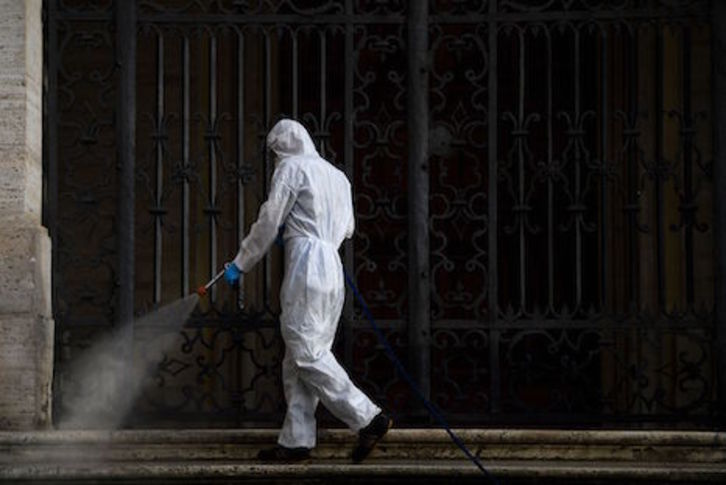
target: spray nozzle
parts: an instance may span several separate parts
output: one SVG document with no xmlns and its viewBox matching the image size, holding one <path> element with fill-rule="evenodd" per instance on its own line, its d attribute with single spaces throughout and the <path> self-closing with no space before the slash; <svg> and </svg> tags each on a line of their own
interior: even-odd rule
<svg viewBox="0 0 726 485">
<path fill-rule="evenodd" d="M 196 292 L 201 298 L 207 295 L 209 289 L 217 283 L 221 278 L 231 263 L 226 263 L 221 271 L 215 275 L 213 279 L 208 282 L 208 283 L 197 288 Z M 244 293 L 241 288 L 241 283 L 240 286 L 238 300 L 238 306 L 241 311 L 245 308 L 244 297 Z M 243 276 L 240 273 L 240 282 Z"/>
<path fill-rule="evenodd" d="M 223 269 L 215 275 L 214 278 L 204 285 L 197 288 L 196 293 L 201 297 L 205 296 L 210 288 L 219 281 L 224 274 L 225 269 Z M 225 267 L 226 269 L 226 264 Z"/>
</svg>

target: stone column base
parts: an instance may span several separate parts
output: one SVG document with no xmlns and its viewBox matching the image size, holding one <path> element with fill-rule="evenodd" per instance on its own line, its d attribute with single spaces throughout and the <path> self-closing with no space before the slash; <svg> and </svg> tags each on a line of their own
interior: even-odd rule
<svg viewBox="0 0 726 485">
<path fill-rule="evenodd" d="M 54 327 L 51 306 L 51 243 L 46 229 L 31 218 L 19 216 L 14 218 L 0 220 L 2 227 L 0 234 L 0 429 L 22 429 L 45 428 L 51 426 L 51 390 L 53 361 Z"/>
</svg>

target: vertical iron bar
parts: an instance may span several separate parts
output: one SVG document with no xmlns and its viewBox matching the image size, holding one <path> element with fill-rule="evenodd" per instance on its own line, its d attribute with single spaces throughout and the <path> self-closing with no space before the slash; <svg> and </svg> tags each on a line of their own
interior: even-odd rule
<svg viewBox="0 0 726 485">
<path fill-rule="evenodd" d="M 627 221 L 629 233 L 628 242 L 628 256 L 626 270 L 629 276 L 628 281 L 629 285 L 628 292 L 630 299 L 626 312 L 640 313 L 640 290 L 638 282 L 639 274 L 638 242 L 639 238 L 638 227 L 638 221 L 639 213 L 637 209 L 640 205 L 638 190 L 639 158 L 635 133 L 631 133 L 626 140 L 626 147 L 624 160 L 627 165 L 628 221 Z M 632 44 L 627 51 L 628 61 L 628 118 L 633 125 L 633 131 L 635 128 L 635 121 L 638 114 L 638 55 L 639 45 L 637 28 L 632 34 Z"/>
<path fill-rule="evenodd" d="M 609 273 L 610 275 L 607 233 L 609 212 L 608 182 L 606 172 L 606 165 L 609 151 L 608 138 L 608 39 L 607 30 L 603 30 L 601 41 L 602 45 L 601 60 L 601 108 L 600 161 L 603 171 L 601 177 L 600 217 L 601 221 L 600 234 L 601 257 L 600 268 L 600 311 L 604 311 L 607 305 Z"/>
<path fill-rule="evenodd" d="M 409 243 L 409 325 L 408 332 L 411 366 L 416 380 L 424 395 L 428 397 L 430 390 L 429 372 L 430 368 L 430 295 L 429 254 L 429 214 L 428 133 L 428 2 L 418 1 L 409 3 L 408 34 L 408 119 L 409 141 L 408 167 Z"/>
<path fill-rule="evenodd" d="M 667 315 L 668 311 L 665 293 L 665 280 L 666 276 L 665 261 L 665 234 L 666 230 L 665 211 L 665 185 L 668 175 L 664 173 L 666 166 L 664 151 L 664 125 L 665 103 L 664 87 L 665 83 L 663 78 L 664 68 L 664 31 L 666 27 L 664 22 L 659 21 L 655 23 L 657 30 L 656 55 L 656 107 L 655 111 L 656 117 L 656 200 L 657 270 L 658 280 L 657 284 L 658 292 L 658 307 L 660 315 Z M 647 329 L 642 329 L 644 339 L 650 338 L 656 333 Z M 661 389 L 663 376 L 657 375 L 654 385 Z M 675 379 L 671 379 L 671 385 L 675 385 Z"/>
<path fill-rule="evenodd" d="M 238 30 L 237 35 L 237 157 L 236 161 L 237 177 L 237 241 L 241 242 L 244 236 L 245 224 L 245 205 L 244 182 L 242 177 L 245 153 L 244 138 L 244 55 L 244 34 Z M 242 297 L 244 293 L 244 277 L 239 280 L 238 299 Z"/>
<path fill-rule="evenodd" d="M 189 179 L 187 171 L 190 170 L 190 65 L 190 50 L 188 34 L 185 33 L 183 37 L 182 54 L 182 99 L 183 109 L 182 132 L 182 168 L 183 174 L 181 234 L 182 234 L 182 245 L 181 264 L 182 268 L 181 295 L 183 297 L 189 293 L 189 267 L 190 245 L 190 192 Z"/>
<path fill-rule="evenodd" d="M 548 260 L 547 264 L 548 270 L 548 304 L 550 312 L 555 310 L 555 284 L 554 280 L 555 266 L 554 215 L 554 185 L 551 175 L 547 179 L 547 240 Z M 553 108 L 552 61 L 553 63 L 552 42 L 551 37 L 548 32 L 547 39 L 547 108 L 547 163 L 551 168 L 553 161 L 553 119 L 552 121 Z"/>
<path fill-rule="evenodd" d="M 575 219 L 574 223 L 576 244 L 575 251 L 575 303 L 574 307 L 575 311 L 579 310 L 582 302 L 582 239 L 581 222 L 578 218 L 584 215 L 576 211 Z M 580 44 L 580 31 L 576 27 L 575 32 L 575 77 L 574 81 L 575 93 L 575 121 L 576 125 L 581 125 L 581 87 Z M 583 140 L 579 140 L 575 146 L 575 191 L 574 200 L 575 204 L 581 204 L 581 159 L 582 155 L 580 144 Z"/>
<path fill-rule="evenodd" d="M 726 194 L 726 2 L 714 1 L 712 5 L 712 45 L 713 69 L 712 74 L 713 110 L 714 194 Z M 717 345 L 713 348 L 717 352 L 718 366 L 718 407 L 720 414 L 719 419 L 721 423 L 726 421 L 726 231 L 726 202 L 723 197 L 714 197 L 714 231 L 716 256 L 715 295 L 715 329 L 717 337 Z"/>
<path fill-rule="evenodd" d="M 490 410 L 494 415 L 500 411 L 501 393 L 501 375 L 499 363 L 499 351 L 500 331 L 494 328 L 499 320 L 498 279 L 498 190 L 497 184 L 498 174 L 498 106 L 497 89 L 498 57 L 496 11 L 496 2 L 491 1 L 489 5 L 488 37 L 489 45 L 488 102 L 488 188 L 488 268 L 489 279 L 488 283 L 490 339 L 489 354 L 489 363 L 491 379 L 490 386 Z"/>
<path fill-rule="evenodd" d="M 245 205 L 244 180 L 242 175 L 244 171 L 245 143 L 244 130 L 244 78 L 245 74 L 244 67 L 245 58 L 244 53 L 245 46 L 244 41 L 244 35 L 241 30 L 237 30 L 237 103 L 236 110 L 237 130 L 236 149 L 237 191 L 237 243 L 241 242 L 244 236 L 245 224 Z M 247 373 L 242 365 L 243 352 L 236 351 L 236 390 L 244 389 L 244 383 Z M 237 302 L 244 302 L 245 278 L 240 278 L 237 290 Z M 246 398 L 242 397 L 238 406 L 237 422 L 244 417 L 240 415 L 248 410 Z"/>
<path fill-rule="evenodd" d="M 519 227 L 518 233 L 519 237 L 519 276 L 520 298 L 521 310 L 526 311 L 526 263 L 525 224 L 524 220 L 525 214 L 524 210 L 525 204 L 525 189 L 524 142 L 524 135 L 520 132 L 516 138 L 518 161 L 518 205 L 520 210 L 518 223 Z M 519 65 L 518 96 L 518 118 L 519 126 L 518 131 L 523 130 L 525 117 L 524 110 L 525 86 L 525 41 L 524 34 L 521 30 L 519 33 Z"/>
<path fill-rule="evenodd" d="M 656 206 L 656 247 L 657 307 L 663 313 L 667 312 L 665 297 L 664 238 L 664 202 L 663 185 L 664 175 L 661 171 L 665 168 L 663 149 L 663 134 L 664 128 L 663 121 L 664 103 L 663 80 L 663 27 L 660 22 L 656 22 L 656 45 L 655 62 L 656 104 L 654 112 L 656 117 L 655 136 L 655 184 Z"/>
<path fill-rule="evenodd" d="M 271 100 L 272 92 L 272 74 L 271 45 L 270 32 L 263 28 L 265 38 L 264 95 L 264 124 L 265 130 L 270 130 L 272 102 Z M 264 259 L 264 292 L 263 296 L 264 308 L 270 308 L 270 298 L 272 287 L 272 268 L 270 251 L 269 250 Z M 264 172 L 263 189 L 265 196 L 268 191 L 268 182 L 271 176 L 272 168 L 269 163 L 268 152 L 266 148 L 266 139 L 263 135 L 263 154 Z"/>
<path fill-rule="evenodd" d="M 156 208 L 154 234 L 154 293 L 153 300 L 155 304 L 160 303 L 162 298 L 162 245 L 163 241 L 162 228 L 162 215 L 160 212 L 163 202 L 163 180 L 164 144 L 162 134 L 165 129 L 164 112 L 165 91 L 164 56 L 164 39 L 163 34 L 159 31 L 157 39 L 157 83 L 156 90 L 157 102 L 156 121 L 157 125 L 156 158 L 155 204 Z"/>
<path fill-rule="evenodd" d="M 693 164 L 693 153 L 692 108 L 691 91 L 692 87 L 691 74 L 691 34 L 689 26 L 683 26 L 683 33 L 683 106 L 681 135 L 683 139 L 684 198 L 681 204 L 687 206 L 694 203 L 692 172 Z M 682 214 L 685 232 L 686 295 L 687 309 L 693 310 L 695 303 L 694 272 L 694 214 L 689 207 L 683 207 Z"/>
<path fill-rule="evenodd" d="M 264 36 L 264 51 L 265 55 L 264 64 L 264 104 L 263 108 L 264 112 L 263 119 L 265 131 L 270 129 L 271 116 L 272 76 L 271 71 L 272 67 L 271 52 L 272 47 L 271 44 L 270 34 L 267 29 L 262 29 Z M 265 190 L 267 189 L 267 183 L 271 172 L 267 156 L 267 150 L 265 150 L 265 156 L 264 160 L 265 164 L 265 176 L 263 183 Z"/>
<path fill-rule="evenodd" d="M 345 122 L 344 133 L 344 157 L 345 171 L 350 181 L 353 192 L 355 194 L 354 179 L 354 164 L 353 139 L 355 115 L 353 106 L 354 52 L 353 25 L 351 21 L 353 13 L 352 0 L 346 0 L 345 5 L 346 18 L 345 31 L 345 41 L 344 106 L 344 118 Z M 354 303 L 350 292 L 346 292 L 344 311 L 346 322 L 344 329 L 344 360 L 349 368 L 353 365 L 353 343 Z M 354 260 L 354 237 L 344 242 L 344 264 L 349 274 L 355 275 Z"/>
<path fill-rule="evenodd" d="M 119 292 L 117 324 L 124 334 L 127 355 L 130 355 L 133 336 L 134 302 L 134 262 L 135 164 L 136 70 L 136 2 L 117 2 L 114 4 L 116 19 L 116 56 L 119 73 L 116 112 L 117 161 L 119 169 L 117 208 L 118 216 L 117 235 Z"/>
<path fill-rule="evenodd" d="M 209 159 L 209 199 L 208 204 L 211 211 L 209 215 L 210 247 L 209 255 L 210 259 L 209 270 L 210 279 L 213 278 L 217 271 L 217 223 L 215 210 L 216 210 L 217 161 L 216 160 L 216 139 L 217 131 L 216 127 L 217 119 L 217 38 L 212 34 L 210 38 L 209 53 L 209 122 L 210 137 L 208 141 Z M 210 297 L 213 302 L 216 296 L 216 287 L 213 285 Z"/>
<path fill-rule="evenodd" d="M 298 119 L 299 103 L 299 72 L 298 74 L 299 66 L 299 57 L 298 34 L 297 30 L 293 27 L 291 28 L 292 44 L 292 115 L 293 119 Z"/>
<path fill-rule="evenodd" d="M 324 127 L 327 108 L 326 103 L 327 83 L 326 85 L 327 77 L 326 72 L 327 68 L 326 47 L 326 32 L 323 27 L 320 31 L 320 112 L 319 129 L 321 134 L 325 132 Z M 321 156 L 325 157 L 326 151 L 325 138 L 321 136 L 319 143 Z"/>
</svg>

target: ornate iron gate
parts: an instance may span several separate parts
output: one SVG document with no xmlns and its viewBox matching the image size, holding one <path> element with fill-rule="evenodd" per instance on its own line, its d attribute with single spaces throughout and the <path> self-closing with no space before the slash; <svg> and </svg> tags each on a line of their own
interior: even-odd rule
<svg viewBox="0 0 726 485">
<path fill-rule="evenodd" d="M 408 361 L 422 387 L 455 423 L 552 424 L 711 423 L 716 415 L 713 206 L 709 3 L 695 0 L 439 0 L 407 2 L 400 0 L 139 0 L 134 2 L 47 0 L 46 213 L 54 244 L 54 290 L 58 343 L 55 396 L 61 410 L 74 356 L 92 337 L 129 317 L 187 294 L 231 257 L 264 196 L 271 169 L 264 147 L 264 133 L 280 115 L 298 117 L 310 130 L 322 154 L 345 170 L 354 183 L 358 228 L 355 239 L 344 246 L 344 260 L 397 351 Z M 129 425 L 251 425 L 278 421 L 284 408 L 278 376 L 281 347 L 276 324 L 280 255 L 275 252 L 244 280 L 248 311 L 237 310 L 237 295 L 221 286 L 181 332 L 160 327 L 135 328 L 135 359 L 156 369 Z M 414 423 L 426 421 L 350 300 L 341 323 L 338 353 L 362 387 L 384 405 Z M 171 333 L 179 338 L 176 347 L 163 355 L 145 353 L 145 344 Z"/>
</svg>

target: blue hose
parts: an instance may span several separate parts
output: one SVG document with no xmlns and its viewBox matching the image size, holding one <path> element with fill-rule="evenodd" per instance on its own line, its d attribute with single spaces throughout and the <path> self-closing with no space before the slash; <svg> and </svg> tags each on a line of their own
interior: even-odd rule
<svg viewBox="0 0 726 485">
<path fill-rule="evenodd" d="M 451 428 L 445 418 L 432 402 L 425 397 L 420 389 L 398 358 L 372 315 L 370 310 L 357 287 L 345 268 L 343 267 L 344 276 L 347 283 L 361 307 L 364 314 L 392 362 L 399 373 L 408 384 L 422 402 L 429 413 L 447 433 L 451 439 L 462 451 L 471 462 L 473 462 L 491 484 L 496 485 L 501 485 L 500 481 L 484 467 L 480 460 L 475 456 Z M 281 226 L 274 244 L 280 247 L 284 247 L 284 242 L 282 236 L 284 226 Z"/>
<path fill-rule="evenodd" d="M 432 402 L 425 397 L 422 392 L 396 355 L 374 318 L 369 308 L 349 274 L 344 267 L 344 275 L 347 283 L 361 307 L 364 315 L 370 324 L 380 342 L 383 346 L 390 359 L 401 376 L 408 384 L 422 402 L 430 414 L 447 433 L 453 442 L 459 447 L 469 460 L 475 464 L 491 484 L 500 485 L 499 480 L 485 468 L 481 462 L 469 449 L 451 428 L 445 418 Z"/>
</svg>

